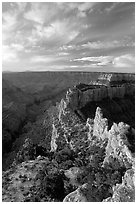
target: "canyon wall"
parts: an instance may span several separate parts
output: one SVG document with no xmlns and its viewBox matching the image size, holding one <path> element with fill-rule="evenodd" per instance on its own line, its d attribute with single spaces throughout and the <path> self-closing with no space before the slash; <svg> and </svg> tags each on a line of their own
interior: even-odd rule
<svg viewBox="0 0 137 204">
<path fill-rule="evenodd" d="M 104 73 L 105 74 L 101 74 L 98 78 L 98 80 L 106 80 L 110 82 L 111 80 L 111 82 L 116 81 L 127 81 L 128 82 L 135 81 L 135 77 L 134 74 L 128 74 L 124 73 L 126 74 L 122 73 L 124 74 L 114 73 L 116 74 L 112 73 L 108 74 Z"/>
<path fill-rule="evenodd" d="M 67 106 L 74 110 L 84 107 L 88 102 L 96 101 L 100 101 L 106 98 L 111 98 L 109 99 L 118 98 L 122 98 L 126 95 L 134 95 L 135 93 L 135 85 L 133 84 L 127 84 L 129 83 L 118 86 L 113 86 L 115 87 L 107 86 L 101 86 L 100 88 L 90 89 L 87 90 L 83 92 L 77 89 L 78 88 L 69 89 L 66 96 Z"/>
</svg>

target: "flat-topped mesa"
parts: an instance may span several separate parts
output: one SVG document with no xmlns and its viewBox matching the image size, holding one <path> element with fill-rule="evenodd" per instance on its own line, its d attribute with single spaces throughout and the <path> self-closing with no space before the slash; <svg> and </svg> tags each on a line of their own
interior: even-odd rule
<svg viewBox="0 0 137 204">
<path fill-rule="evenodd" d="M 67 107 L 71 108 L 72 110 L 76 110 L 81 108 L 85 106 L 88 102 L 97 101 L 95 102 L 100 101 L 106 98 L 111 98 L 109 99 L 118 98 L 122 98 L 126 95 L 134 95 L 135 93 L 134 75 L 132 74 L 103 74 L 105 75 L 100 75 L 97 81 L 87 85 L 88 84 L 83 84 L 81 83 L 75 86 L 67 92 L 66 97 L 66 101 Z M 103 80 L 102 84 L 101 85 L 101 79 L 107 81 L 105 83 L 105 85 Z"/>
</svg>

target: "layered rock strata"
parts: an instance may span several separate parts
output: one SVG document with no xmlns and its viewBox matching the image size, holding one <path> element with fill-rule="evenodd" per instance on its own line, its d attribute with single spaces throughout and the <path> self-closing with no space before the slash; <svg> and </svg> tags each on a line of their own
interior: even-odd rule
<svg viewBox="0 0 137 204">
<path fill-rule="evenodd" d="M 94 101 L 96 102 L 101 101 L 106 98 L 109 98 L 110 100 L 114 98 L 124 98 L 124 96 L 129 95 L 135 95 L 135 84 L 134 86 L 135 76 L 132 74 L 101 74 L 96 81 L 93 81 L 89 84 L 80 84 L 76 86 L 75 86 L 71 89 L 69 89 L 66 95 L 66 99 L 67 106 L 73 110 L 75 110 L 79 109 L 83 107 L 88 103 Z M 104 82 L 105 80 L 105 84 Z"/>
<path fill-rule="evenodd" d="M 70 89 L 69 90 L 67 93 L 66 98 L 67 106 L 71 108 L 72 110 L 76 110 L 81 108 L 85 106 L 88 103 L 94 101 L 96 102 L 101 101 L 106 98 L 112 99 L 115 98 L 124 98 L 124 96 L 129 95 L 133 96 L 135 93 L 135 86 L 131 84 L 123 84 L 122 86 L 118 87 L 111 87 L 101 86 L 100 88 L 90 89 L 87 90 L 83 92 L 80 90 L 76 88 Z"/>
</svg>

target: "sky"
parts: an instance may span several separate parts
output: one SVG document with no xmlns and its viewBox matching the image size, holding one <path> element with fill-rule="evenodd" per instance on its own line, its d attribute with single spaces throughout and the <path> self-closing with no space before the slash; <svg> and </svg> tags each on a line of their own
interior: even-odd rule
<svg viewBox="0 0 137 204">
<path fill-rule="evenodd" d="M 135 72 L 135 3 L 131 2 L 82 2 L 78 3 L 70 2 L 53 2 L 49 3 L 45 2 L 37 3 L 25 2 L 2 2 L 2 67 L 3 71 L 96 71 L 119 72 Z"/>
</svg>

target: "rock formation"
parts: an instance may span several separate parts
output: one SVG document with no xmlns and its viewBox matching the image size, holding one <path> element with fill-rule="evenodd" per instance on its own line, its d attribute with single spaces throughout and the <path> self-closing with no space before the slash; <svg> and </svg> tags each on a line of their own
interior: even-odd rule
<svg viewBox="0 0 137 204">
<path fill-rule="evenodd" d="M 103 202 L 135 202 L 135 182 L 134 184 L 135 180 L 135 171 L 134 169 L 130 169 L 128 170 L 127 170 L 122 180 L 122 183 L 121 184 L 117 184 L 117 185 L 113 187 L 113 196 L 103 200 Z"/>
<path fill-rule="evenodd" d="M 103 118 L 103 114 L 101 109 L 97 106 L 94 122 L 94 124 L 91 123 L 91 119 L 87 119 L 87 125 L 89 129 L 88 136 L 91 145 L 93 145 L 93 140 L 95 143 L 95 148 L 97 148 L 94 135 L 98 141 L 101 140 L 101 146 L 104 143 L 105 152 L 104 156 L 102 155 L 103 162 L 102 165 L 103 171 L 106 172 L 107 177 L 105 179 L 105 183 L 110 185 L 109 190 L 111 189 L 110 193 L 113 196 L 103 200 L 105 202 L 114 202 L 118 201 L 119 202 L 128 200 L 129 201 L 134 201 L 134 187 L 135 189 L 134 182 L 134 154 L 129 149 L 130 144 L 127 139 L 127 136 L 131 130 L 130 131 L 129 125 L 125 124 L 122 122 L 118 124 L 113 124 L 110 130 L 108 130 L 108 120 L 105 118 Z M 100 201 L 102 196 L 99 192 L 100 185 L 101 181 L 100 179 L 104 179 L 104 174 L 100 174 L 98 180 L 99 181 L 92 181 L 92 185 L 90 182 L 90 176 L 88 182 L 81 186 L 76 190 L 65 197 L 64 202 L 91 202 Z M 96 156 L 94 159 L 95 149 L 94 150 L 94 154 L 90 153 L 90 160 L 91 164 L 94 162 L 99 162 Z M 124 175 L 122 180 L 122 184 L 120 184 L 120 180 L 118 179 L 118 175 L 122 171 Z M 114 170 L 113 177 L 109 172 L 109 167 Z M 94 186 L 95 182 L 100 182 L 98 183 L 96 187 Z M 103 141 L 107 140 L 106 144 Z M 104 185 L 102 184 L 102 190 Z M 90 130 L 93 129 L 93 131 Z M 112 178 L 109 177 L 112 176 Z M 80 190 L 83 189 L 85 190 Z M 126 200 L 125 198 L 126 195 Z"/>
<path fill-rule="evenodd" d="M 94 121 L 93 131 L 93 135 L 94 135 L 99 138 L 105 139 L 107 137 L 108 131 L 108 120 L 105 118 L 103 118 L 103 114 L 101 108 L 97 107 Z"/>
<path fill-rule="evenodd" d="M 71 110 L 76 110 L 85 106 L 88 102 L 97 101 L 95 102 L 100 101 L 106 98 L 112 99 L 115 98 L 122 98 L 126 95 L 132 95 L 132 97 L 135 93 L 135 86 L 133 82 L 133 78 L 134 79 L 132 75 L 123 76 L 123 75 L 119 77 L 119 75 L 106 74 L 98 78 L 101 79 L 107 80 L 107 82 L 112 82 L 116 80 L 120 81 L 121 83 L 120 85 L 116 84 L 112 86 L 107 84 L 105 86 L 103 83 L 98 86 L 95 85 L 93 81 L 93 85 L 84 85 L 84 83 L 81 89 L 80 87 L 82 86 L 76 86 L 68 91 L 66 97 L 67 106 L 71 108 L 73 109 Z M 83 88 L 84 86 L 86 87 L 84 88 Z M 113 77 L 114 75 L 114 79 Z M 124 79 L 124 83 L 123 81 Z"/>
<path fill-rule="evenodd" d="M 119 74 L 117 73 L 113 74 L 115 73 L 111 73 L 109 74 L 102 74 L 98 77 L 98 81 L 101 81 L 105 80 L 109 82 L 117 82 L 117 83 L 122 81 L 131 82 L 132 81 L 133 83 L 135 79 L 134 74 Z"/>
<path fill-rule="evenodd" d="M 58 137 L 58 135 L 57 130 L 54 124 L 52 126 L 53 130 L 52 131 L 51 144 L 51 151 L 56 151 L 57 147 L 56 141 Z"/>
<path fill-rule="evenodd" d="M 86 187 L 86 184 L 84 184 L 84 185 L 78 188 L 78 189 L 71 193 L 67 195 L 63 201 L 64 202 L 87 202 L 88 201 L 84 195 L 83 195 L 81 191 Z"/>
<path fill-rule="evenodd" d="M 111 98 L 109 99 L 118 98 L 122 98 L 126 95 L 134 95 L 135 87 L 132 85 L 123 85 L 120 87 L 107 87 L 103 86 L 99 88 L 94 89 L 90 89 L 83 92 L 79 90 L 75 89 L 69 90 L 69 91 L 66 96 L 66 100 L 68 105 L 68 107 L 73 108 L 71 109 L 75 110 L 79 108 L 82 108 L 84 106 L 89 102 L 96 101 L 100 101 L 106 98 Z"/>
</svg>

